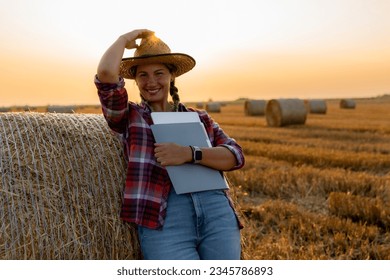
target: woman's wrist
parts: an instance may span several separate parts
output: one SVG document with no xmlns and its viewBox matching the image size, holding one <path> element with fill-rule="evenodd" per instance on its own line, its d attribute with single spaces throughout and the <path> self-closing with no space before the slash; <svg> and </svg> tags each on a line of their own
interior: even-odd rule
<svg viewBox="0 0 390 280">
<path fill-rule="evenodd" d="M 192 163 L 193 161 L 193 150 L 191 146 L 186 146 L 188 147 L 185 147 L 186 149 L 187 158 L 186 156 L 186 162 Z"/>
<path fill-rule="evenodd" d="M 117 42 L 121 44 L 121 46 L 122 44 L 124 49 L 126 45 L 127 45 L 128 41 L 129 40 L 125 37 L 127 36 L 122 35 L 118 37 Z"/>
</svg>

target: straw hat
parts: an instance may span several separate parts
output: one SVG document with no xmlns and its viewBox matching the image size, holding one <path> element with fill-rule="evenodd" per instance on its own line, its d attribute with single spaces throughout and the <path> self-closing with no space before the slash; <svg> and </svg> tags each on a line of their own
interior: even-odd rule
<svg viewBox="0 0 390 280">
<path fill-rule="evenodd" d="M 130 72 L 131 67 L 144 64 L 158 63 L 167 64 L 171 64 L 176 67 L 175 78 L 189 71 L 194 67 L 196 63 L 194 59 L 190 56 L 186 54 L 180 53 L 172 53 L 169 47 L 160 39 L 153 35 L 142 39 L 141 43 L 137 48 L 134 53 L 134 57 L 123 58 L 120 65 L 120 75 L 124 78 L 131 79 L 135 79 L 134 75 Z"/>
</svg>

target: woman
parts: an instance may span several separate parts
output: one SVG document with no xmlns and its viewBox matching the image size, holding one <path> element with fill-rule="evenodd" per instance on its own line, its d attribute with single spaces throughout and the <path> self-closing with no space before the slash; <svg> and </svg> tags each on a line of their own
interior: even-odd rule
<svg viewBox="0 0 390 280">
<path fill-rule="evenodd" d="M 232 139 L 228 137 L 206 112 L 187 108 L 179 101 L 178 90 L 175 85 L 175 78 L 191 70 L 195 65 L 195 59 L 185 54 L 171 52 L 168 46 L 146 28 L 129 32 L 119 37 L 104 54 L 99 63 L 95 80 L 104 116 L 110 128 L 121 136 L 124 143 L 125 155 L 128 165 L 121 212 L 122 220 L 137 224 L 142 253 L 145 259 L 240 259 L 240 231 L 242 227 L 229 197 L 225 191 L 219 190 L 190 193 L 177 195 L 164 167 L 191 162 L 204 165 L 217 170 L 226 171 L 238 169 L 244 165 L 244 158 L 241 147 Z M 150 112 L 164 112 L 166 111 L 177 111 L 182 112 L 197 111 L 206 129 L 213 147 L 200 147 L 195 156 L 191 147 L 168 143 L 156 144 L 150 127 L 153 123 Z M 134 79 L 139 89 L 142 101 L 139 105 L 129 101 L 123 78 Z M 126 48 L 131 49 L 135 48 L 134 57 L 121 59 Z M 141 39 L 140 46 L 136 44 L 136 39 Z M 169 93 L 173 102 L 168 101 Z"/>
</svg>

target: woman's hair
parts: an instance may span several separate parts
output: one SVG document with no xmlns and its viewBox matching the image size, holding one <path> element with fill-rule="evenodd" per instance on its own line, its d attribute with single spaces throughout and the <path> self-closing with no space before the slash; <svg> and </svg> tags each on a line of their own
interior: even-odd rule
<svg viewBox="0 0 390 280">
<path fill-rule="evenodd" d="M 172 98 L 173 102 L 173 111 L 177 111 L 180 100 L 180 98 L 178 94 L 178 89 L 175 85 L 175 79 L 173 79 L 170 83 L 170 94 Z M 176 71 L 176 66 L 172 64 L 164 64 L 168 69 L 171 74 L 174 74 Z M 135 65 L 129 69 L 130 72 L 135 78 L 137 70 L 137 66 Z M 141 99 L 145 102 L 147 102 L 142 95 L 141 94 Z"/>
</svg>

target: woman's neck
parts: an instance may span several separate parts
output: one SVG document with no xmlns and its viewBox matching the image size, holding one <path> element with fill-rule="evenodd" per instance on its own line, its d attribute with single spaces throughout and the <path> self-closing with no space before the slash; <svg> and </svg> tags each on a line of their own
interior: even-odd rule
<svg viewBox="0 0 390 280">
<path fill-rule="evenodd" d="M 167 101 L 163 103 L 149 103 L 149 104 L 152 109 L 152 111 L 157 112 L 171 112 L 173 109 L 173 105 Z"/>
</svg>

